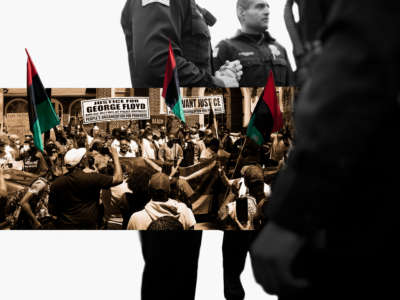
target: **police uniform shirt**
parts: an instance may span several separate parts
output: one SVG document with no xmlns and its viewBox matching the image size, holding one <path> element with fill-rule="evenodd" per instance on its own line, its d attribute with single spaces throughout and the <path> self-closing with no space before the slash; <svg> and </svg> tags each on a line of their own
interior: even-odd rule
<svg viewBox="0 0 400 300">
<path fill-rule="evenodd" d="M 274 72 L 275 86 L 289 86 L 293 85 L 293 73 L 287 55 L 285 48 L 278 43 L 266 32 L 262 34 L 249 34 L 239 31 L 233 38 L 222 40 L 217 46 L 214 51 L 214 65 L 217 70 L 227 61 L 239 60 L 243 67 L 243 75 L 239 83 L 240 86 L 257 86 L 261 87 L 265 86 L 270 70 Z"/>
<path fill-rule="evenodd" d="M 212 52 L 210 34 L 207 24 L 212 25 L 216 20 L 205 10 L 196 5 L 195 0 L 128 0 L 122 12 L 121 24 L 125 34 L 128 52 L 132 83 L 132 87 L 162 87 L 168 54 L 168 45 L 171 40 L 175 57 L 181 86 L 213 86 L 212 73 Z"/>
</svg>

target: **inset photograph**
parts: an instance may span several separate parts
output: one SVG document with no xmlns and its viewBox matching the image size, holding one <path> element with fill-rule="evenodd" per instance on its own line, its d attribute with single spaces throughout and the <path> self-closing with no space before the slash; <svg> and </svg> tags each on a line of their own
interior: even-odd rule
<svg viewBox="0 0 400 300">
<path fill-rule="evenodd" d="M 121 23 L 125 36 L 131 77 L 132 87 L 163 87 L 164 73 L 168 55 L 170 50 L 175 57 L 176 62 L 174 66 L 178 75 L 180 85 L 187 87 L 261 87 L 265 86 L 270 70 L 274 73 L 277 86 L 294 86 L 294 81 L 292 69 L 285 47 L 280 43 L 279 36 L 274 36 L 269 32 L 271 14 L 283 14 L 276 3 L 273 12 L 268 0 L 238 0 L 226 2 L 224 6 L 205 0 L 128 0 L 122 12 Z M 216 25 L 224 32 L 216 32 L 210 29 Z M 284 27 L 283 18 L 280 18 L 281 31 Z M 221 18 L 216 17 L 217 12 Z"/>
<path fill-rule="evenodd" d="M 28 89 L 0 88 L 1 125 L 0 148 L 0 229 L 110 229 L 159 230 L 204 230 L 213 229 L 234 230 L 257 229 L 263 225 L 263 209 L 271 193 L 271 184 L 284 163 L 291 147 L 294 128 L 292 118 L 295 88 L 267 86 L 263 88 L 180 88 L 177 102 L 172 107 L 163 95 L 163 89 L 101 88 L 53 88 L 40 91 L 35 77 Z"/>
</svg>

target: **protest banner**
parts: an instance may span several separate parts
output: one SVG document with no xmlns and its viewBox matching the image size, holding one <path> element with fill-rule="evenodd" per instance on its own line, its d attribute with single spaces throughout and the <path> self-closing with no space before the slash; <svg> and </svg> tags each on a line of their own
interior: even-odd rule
<svg viewBox="0 0 400 300">
<path fill-rule="evenodd" d="M 6 122 L 8 134 L 15 134 L 19 136 L 19 138 L 23 140 L 25 135 L 31 134 L 29 124 L 29 117 L 28 113 L 7 113 L 6 116 Z"/>
<path fill-rule="evenodd" d="M 81 108 L 84 125 L 85 124 L 95 123 L 109 121 L 134 120 L 146 120 L 150 119 L 149 98 L 147 97 L 122 97 L 118 98 L 105 98 L 86 100 L 81 100 Z"/>
<path fill-rule="evenodd" d="M 155 127 L 166 126 L 167 126 L 167 116 L 165 115 L 151 115 L 151 125 Z"/>
<path fill-rule="evenodd" d="M 187 97 L 183 97 L 182 103 L 183 105 L 183 110 L 185 115 L 208 115 L 210 111 L 210 102 L 214 110 L 214 114 L 225 114 L 224 100 L 222 95 L 216 95 L 214 96 L 205 96 Z M 169 113 L 167 114 L 169 115 L 173 114 L 171 110 L 165 106 L 160 106 L 160 113 L 163 114 Z M 167 109 L 167 111 L 164 110 Z"/>
</svg>

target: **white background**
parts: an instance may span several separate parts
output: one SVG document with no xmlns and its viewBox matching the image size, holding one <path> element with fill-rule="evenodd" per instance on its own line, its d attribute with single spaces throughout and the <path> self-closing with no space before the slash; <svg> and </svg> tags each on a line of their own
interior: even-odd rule
<svg viewBox="0 0 400 300">
<path fill-rule="evenodd" d="M 65 87 L 131 87 L 125 40 L 120 23 L 120 15 L 126 0 L 0 0 L 0 87 L 26 87 L 26 56 L 24 48 L 28 48 L 33 61 L 46 88 Z M 236 0 L 197 0 L 198 4 L 206 8 L 215 15 L 218 21 L 211 29 L 212 42 L 214 46 L 222 39 L 233 36 L 239 27 L 239 23 L 236 16 Z M 270 32 L 287 50 L 293 65 L 292 48 L 283 20 L 283 0 L 269 0 L 271 8 L 270 23 Z"/>
<path fill-rule="evenodd" d="M 28 49 L 46 88 L 65 87 L 71 88 L 82 87 L 130 87 L 130 79 L 124 35 L 120 26 L 120 15 L 126 0 L 0 0 L 0 88 L 26 87 L 26 56 L 23 48 Z M 62 232 L 8 232 L 0 231 L 0 289 L 2 298 L 9 300 L 18 299 L 69 299 L 140 299 L 140 287 L 143 261 L 137 232 L 88 232 L 84 231 Z M 222 260 L 221 248 L 222 242 L 222 231 L 204 232 L 200 256 L 196 299 L 223 299 Z M 197 0 L 198 4 L 205 7 L 217 17 L 218 22 L 211 30 L 213 46 L 224 38 L 232 36 L 239 27 L 235 12 L 235 0 Z M 291 47 L 283 21 L 283 0 L 270 0 L 271 12 L 270 32 L 287 50 L 292 62 Z M 241 277 L 246 293 L 246 299 L 276 299 L 269 296 L 254 282 L 249 260 Z"/>
</svg>

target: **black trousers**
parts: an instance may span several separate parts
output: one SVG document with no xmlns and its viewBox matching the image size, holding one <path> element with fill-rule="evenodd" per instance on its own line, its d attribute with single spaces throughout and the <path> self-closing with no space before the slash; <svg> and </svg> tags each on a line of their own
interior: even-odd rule
<svg viewBox="0 0 400 300">
<path fill-rule="evenodd" d="M 180 232 L 174 231 L 140 231 L 140 237 L 145 265 L 142 278 L 142 291 L 141 289 L 142 300 L 166 299 L 177 299 L 188 300 L 195 299 L 195 294 L 197 278 L 198 261 L 202 235 L 202 231 L 184 231 Z"/>
<path fill-rule="evenodd" d="M 257 231 L 224 231 L 222 250 L 223 258 L 223 266 L 224 288 L 224 295 L 227 300 L 243 300 L 246 295 L 239 277 L 244 269 L 247 254 L 251 244 L 257 234 Z"/>
</svg>

